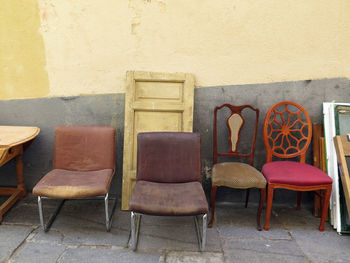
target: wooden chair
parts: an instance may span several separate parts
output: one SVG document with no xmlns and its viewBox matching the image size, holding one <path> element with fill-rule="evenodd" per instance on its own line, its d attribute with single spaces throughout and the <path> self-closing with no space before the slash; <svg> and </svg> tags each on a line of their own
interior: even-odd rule
<svg viewBox="0 0 350 263">
<path fill-rule="evenodd" d="M 129 204 L 131 212 L 131 231 L 132 249 L 136 251 L 141 215 L 172 216 L 194 216 L 200 250 L 205 250 L 208 204 L 202 187 L 200 143 L 200 135 L 196 133 L 170 132 L 155 132 L 153 133 L 142 133 L 138 134 L 136 183 L 133 189 Z M 200 231 L 197 216 L 202 216 L 203 227 L 202 232 Z"/>
<path fill-rule="evenodd" d="M 106 227 L 107 231 L 110 231 L 113 213 L 116 206 L 116 198 L 111 213 L 109 217 L 108 208 L 109 190 L 115 171 L 115 151 L 116 147 L 115 140 L 115 128 L 102 126 L 57 126 L 55 132 L 54 157 L 53 170 L 46 174 L 36 185 L 33 189 L 33 195 L 38 196 L 39 215 L 41 224 L 43 231 L 47 232 L 66 199 L 75 199 L 95 197 L 100 196 L 104 198 L 105 204 Z M 45 226 L 44 221 L 42 206 L 42 198 L 47 198 L 62 199 L 60 204 Z"/>
<path fill-rule="evenodd" d="M 260 191 L 260 200 L 257 215 L 257 227 L 259 231 L 261 228 L 260 219 L 266 193 L 266 181 L 263 175 L 258 170 L 254 168 L 254 156 L 256 139 L 259 117 L 259 110 L 249 105 L 236 106 L 228 104 L 223 104 L 223 105 L 216 107 L 214 111 L 213 140 L 213 161 L 212 178 L 211 201 L 211 218 L 209 223 L 209 227 L 212 227 L 214 220 L 216 191 L 219 186 L 224 186 L 239 189 L 247 189 L 245 206 L 247 207 L 249 196 L 249 188 L 258 188 Z M 228 141 L 230 146 L 227 152 L 219 151 L 218 146 L 218 130 L 223 130 L 225 125 L 218 125 L 218 113 L 228 109 L 228 118 L 220 118 L 226 121 L 227 128 L 229 132 Z M 249 146 L 245 153 L 238 146 L 242 136 L 246 135 L 241 132 L 246 123 L 245 114 L 242 113 L 249 110 L 253 118 L 252 127 L 252 137 L 250 142 L 245 144 Z M 234 157 L 245 160 L 250 163 L 236 162 L 224 162 L 218 163 L 218 157 Z"/>
<path fill-rule="evenodd" d="M 303 107 L 296 103 L 288 101 L 284 101 L 276 104 L 270 108 L 265 117 L 263 128 L 263 137 L 266 150 L 266 164 L 262 167 L 262 172 L 267 181 L 268 185 L 266 216 L 264 229 L 268 231 L 273 197 L 274 189 L 280 188 L 298 191 L 297 208 L 299 210 L 303 191 L 311 191 L 320 190 L 324 193 L 322 197 L 323 201 L 321 220 L 318 230 L 323 231 L 332 188 L 332 180 L 326 173 L 315 167 L 305 163 L 305 155 L 311 141 L 312 133 L 312 124 L 309 115 Z M 288 161 L 272 161 L 273 157 L 282 159 L 299 158 L 299 162 L 294 160 Z"/>
</svg>

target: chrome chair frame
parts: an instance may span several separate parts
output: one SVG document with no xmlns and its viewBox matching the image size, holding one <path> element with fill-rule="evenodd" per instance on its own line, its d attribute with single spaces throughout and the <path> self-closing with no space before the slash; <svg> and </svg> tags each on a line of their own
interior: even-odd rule
<svg viewBox="0 0 350 263">
<path fill-rule="evenodd" d="M 50 217 L 47 223 L 45 225 L 44 220 L 42 204 L 42 200 L 40 199 L 53 199 L 55 198 L 51 198 L 38 196 L 38 200 L 39 214 L 40 219 L 41 227 L 44 232 L 48 232 L 56 217 L 60 211 L 64 203 L 67 199 L 62 199 L 60 203 L 57 207 L 53 214 Z M 105 223 L 107 232 L 110 232 L 112 223 L 113 216 L 116 208 L 117 202 L 117 197 L 115 198 L 111 198 L 111 200 L 114 200 L 111 213 L 109 216 L 109 208 L 108 202 L 109 198 L 109 194 L 107 192 L 107 194 L 103 196 L 99 196 L 92 199 L 104 198 L 105 206 Z M 85 200 L 90 198 L 80 198 L 78 199 L 68 199 L 71 200 Z"/>
<path fill-rule="evenodd" d="M 140 225 L 141 221 L 141 218 L 143 214 L 134 212 L 131 211 L 131 247 L 133 251 L 135 251 L 137 247 L 138 242 Z M 204 251 L 205 250 L 206 242 L 207 222 L 207 214 L 203 214 L 202 217 L 202 233 L 200 230 L 198 219 L 198 215 L 194 216 L 194 219 L 197 237 L 199 247 L 200 251 Z"/>
</svg>

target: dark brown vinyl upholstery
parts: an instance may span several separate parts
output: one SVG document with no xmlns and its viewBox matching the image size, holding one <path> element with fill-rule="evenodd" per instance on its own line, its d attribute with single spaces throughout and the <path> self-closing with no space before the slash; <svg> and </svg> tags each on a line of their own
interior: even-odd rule
<svg viewBox="0 0 350 263">
<path fill-rule="evenodd" d="M 145 214 L 156 215 L 167 215 L 180 216 L 204 214 L 208 212 L 208 206 L 204 192 L 201 183 L 197 182 L 177 183 L 157 183 L 145 181 L 138 181 L 135 186 L 129 204 L 132 211 Z"/>
<path fill-rule="evenodd" d="M 200 144 L 200 135 L 196 133 L 176 133 L 157 132 L 153 133 L 142 133 L 138 135 L 137 169 L 137 176 L 136 180 L 142 180 L 163 183 L 182 183 L 194 181 L 201 182 L 201 167 Z"/>
<path fill-rule="evenodd" d="M 42 178 L 33 189 L 33 194 L 37 196 L 41 196 L 66 199 L 73 198 L 83 198 L 104 195 L 108 193 L 115 169 L 115 128 L 103 126 L 58 126 L 55 131 L 54 160 L 54 169 Z"/>
<path fill-rule="evenodd" d="M 129 203 L 131 211 L 145 214 L 158 215 L 191 215 L 204 214 L 208 212 L 208 206 L 204 192 L 201 183 L 200 135 L 195 133 L 156 132 L 154 133 L 140 133 L 138 136 L 137 170 L 136 183 Z"/>
</svg>

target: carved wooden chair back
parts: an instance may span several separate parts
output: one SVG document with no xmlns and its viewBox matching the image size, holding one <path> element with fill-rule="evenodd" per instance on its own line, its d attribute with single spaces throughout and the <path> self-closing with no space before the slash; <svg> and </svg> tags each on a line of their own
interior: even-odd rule
<svg viewBox="0 0 350 263">
<path fill-rule="evenodd" d="M 231 157 L 248 158 L 250 166 L 254 164 L 254 156 L 256 141 L 259 117 L 259 110 L 249 105 L 236 106 L 229 104 L 223 104 L 223 105 L 215 107 L 214 112 L 213 149 L 213 164 L 216 164 L 218 161 L 218 157 Z M 241 139 L 241 133 L 246 121 L 243 112 L 246 108 L 252 110 L 255 114 L 255 123 L 253 129 L 252 141 L 249 153 L 242 153 L 239 148 L 239 143 Z M 218 123 L 218 119 L 219 112 L 225 108 L 230 110 L 229 115 L 226 119 L 226 123 L 229 133 L 228 139 L 230 147 L 227 152 L 219 152 L 218 147 L 218 128 L 222 127 Z"/>
<path fill-rule="evenodd" d="M 267 112 L 264 122 L 263 129 L 263 136 L 267 154 L 266 158 L 266 162 L 271 162 L 273 156 L 280 158 L 289 158 L 300 157 L 300 162 L 305 164 L 305 155 L 311 141 L 312 133 L 312 125 L 311 120 L 306 110 L 299 104 L 289 101 L 283 101 L 278 103 Z"/>
</svg>

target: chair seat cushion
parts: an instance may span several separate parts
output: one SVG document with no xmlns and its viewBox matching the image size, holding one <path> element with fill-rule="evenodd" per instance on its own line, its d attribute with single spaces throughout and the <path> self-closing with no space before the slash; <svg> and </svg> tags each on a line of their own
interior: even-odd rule
<svg viewBox="0 0 350 263">
<path fill-rule="evenodd" d="M 44 176 L 33 189 L 33 195 L 54 198 L 70 199 L 71 198 L 83 198 L 97 196 L 101 196 L 107 194 L 114 174 L 113 169 L 108 169 L 93 171 L 72 171 L 60 169 L 54 169 Z"/>
<path fill-rule="evenodd" d="M 159 183 L 144 181 L 141 180 L 136 182 L 129 203 L 130 210 L 136 212 L 144 214 L 155 215 L 179 216 L 190 215 L 195 215 L 208 213 L 208 204 L 201 183 L 197 182 L 179 183 Z"/>
<path fill-rule="evenodd" d="M 250 188 L 265 188 L 266 184 L 266 181 L 264 177 L 258 170 L 251 166 L 245 163 L 231 162 L 224 162 L 222 163 L 218 163 L 213 166 L 212 175 L 212 184 L 218 186 L 225 186 L 233 188 L 239 188 L 243 189 Z"/>
<path fill-rule="evenodd" d="M 267 163 L 262 167 L 262 172 L 266 179 L 268 183 L 272 183 L 289 185 L 304 186 L 311 186 L 332 184 L 332 179 L 325 173 L 321 170 L 311 165 L 298 162 L 288 161 L 275 161 L 273 162 Z"/>
</svg>

